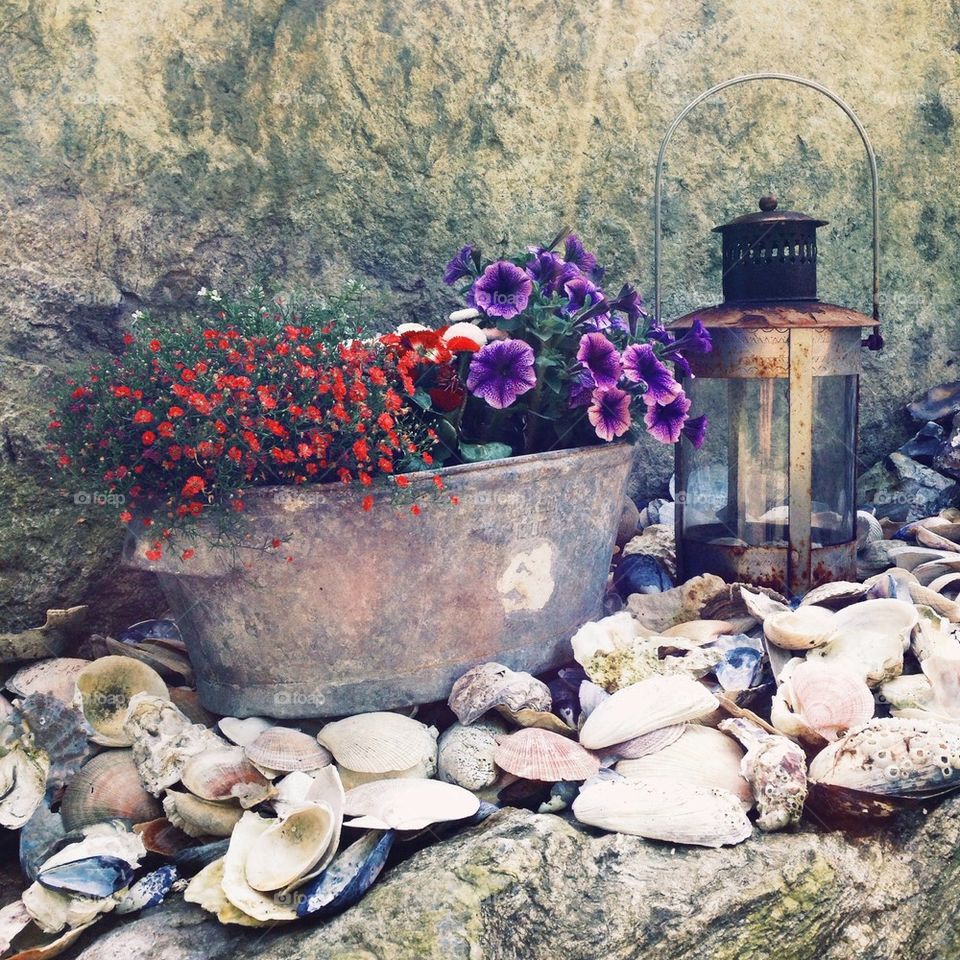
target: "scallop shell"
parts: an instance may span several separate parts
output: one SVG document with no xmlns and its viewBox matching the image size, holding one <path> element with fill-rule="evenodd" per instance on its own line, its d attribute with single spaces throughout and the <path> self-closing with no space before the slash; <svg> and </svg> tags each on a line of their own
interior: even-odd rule
<svg viewBox="0 0 960 960">
<path fill-rule="evenodd" d="M 687 724 L 677 724 L 669 726 L 662 727 L 626 741 L 604 748 L 603 753 L 623 760 L 639 759 L 654 753 L 672 744 L 682 736 L 687 727 Z"/>
<path fill-rule="evenodd" d="M 262 818 L 248 810 L 233 830 L 228 849 L 224 858 L 222 888 L 227 900 L 243 913 L 261 921 L 287 921 L 296 919 L 296 911 L 292 906 L 282 903 L 280 898 L 253 889 L 246 880 L 247 865 L 252 866 L 251 854 L 257 848 L 258 842 L 275 822 Z"/>
<path fill-rule="evenodd" d="M 254 741 L 265 731 L 273 725 L 271 721 L 260 717 L 250 717 L 242 719 L 231 717 L 223 717 L 217 722 L 220 731 L 226 739 L 238 746 L 245 747 Z"/>
<path fill-rule="evenodd" d="M 813 588 L 802 599 L 801 606 L 815 605 L 826 609 L 837 610 L 862 600 L 866 598 L 868 587 L 863 583 L 847 581 L 832 581 Z"/>
<path fill-rule="evenodd" d="M 449 706 L 462 724 L 469 725 L 489 710 L 502 705 L 516 711 L 523 709 L 550 710 L 552 704 L 549 688 L 530 674 L 513 671 L 501 664 L 490 662 L 472 668 L 455 682 L 448 701 Z"/>
<path fill-rule="evenodd" d="M 75 697 L 77 676 L 89 665 L 91 661 L 75 658 L 52 658 L 24 666 L 5 682 L 7 689 L 17 696 L 24 698 L 34 693 L 50 694 L 67 705 L 72 705 Z"/>
<path fill-rule="evenodd" d="M 744 753 L 737 741 L 716 729 L 695 725 L 688 725 L 681 736 L 671 744 L 642 758 L 620 760 L 614 769 L 628 779 L 635 779 L 653 783 L 662 781 L 699 788 L 716 788 L 736 795 L 747 811 L 754 804 L 750 786 L 741 774 L 741 763 Z"/>
<path fill-rule="evenodd" d="M 437 745 L 437 733 L 435 729 L 398 713 L 386 712 L 374 712 L 350 717 L 326 724 L 317 736 L 319 743 L 333 754 L 340 767 L 363 774 L 384 774 L 420 768 L 422 777 L 431 777 L 436 771 Z"/>
<path fill-rule="evenodd" d="M 834 612 L 822 607 L 811 605 L 799 607 L 796 611 L 777 612 L 766 617 L 763 622 L 764 635 L 767 640 L 782 649 L 793 650 L 807 650 L 822 646 L 828 642 L 835 627 L 835 616 Z"/>
<path fill-rule="evenodd" d="M 172 824 L 165 816 L 134 825 L 133 829 L 141 838 L 147 851 L 166 857 L 173 857 L 188 848 L 195 846 L 194 839 Z"/>
<path fill-rule="evenodd" d="M 184 892 L 184 901 L 198 904 L 201 908 L 216 915 L 219 922 L 223 924 L 233 924 L 250 927 L 261 927 L 269 925 L 269 921 L 261 921 L 240 910 L 226 898 L 223 887 L 226 857 L 222 856 L 207 865 L 194 876 Z"/>
<path fill-rule="evenodd" d="M 771 722 L 779 730 L 790 737 L 797 737 L 816 746 L 836 739 L 850 729 L 873 718 L 875 707 L 873 695 L 860 673 L 840 662 L 830 664 L 823 659 L 792 660 L 781 675 L 779 686 L 772 703 Z"/>
<path fill-rule="evenodd" d="M 960 787 L 960 725 L 941 723 L 936 721 L 895 718 L 873 719 L 845 737 L 829 745 L 814 758 L 810 765 L 810 780 L 876 794 L 896 796 L 930 796 Z"/>
<path fill-rule="evenodd" d="M 883 529 L 879 521 L 873 513 L 858 509 L 856 519 L 856 535 L 857 551 L 861 550 L 866 544 L 884 539 Z"/>
<path fill-rule="evenodd" d="M 243 809 L 237 804 L 233 802 L 205 800 L 188 793 L 168 790 L 163 800 L 163 810 L 170 823 L 191 837 L 229 837 L 243 813 Z"/>
<path fill-rule="evenodd" d="M 21 745 L 17 745 L 0 757 L 0 826 L 10 829 L 19 829 L 30 819 L 42 801 L 46 786 L 49 763 L 46 754 L 40 751 L 26 749 Z"/>
<path fill-rule="evenodd" d="M 751 787 L 757 808 L 757 827 L 766 832 L 784 829 L 800 821 L 808 791 L 806 759 L 802 749 L 786 737 L 772 735 L 744 718 L 734 718 L 720 722 L 720 729 L 736 737 L 747 750 L 741 764 L 741 772 Z"/>
<path fill-rule="evenodd" d="M 189 760 L 183 769 L 182 782 L 189 791 L 202 799 L 216 801 L 238 798 L 243 808 L 249 808 L 272 797 L 275 792 L 269 780 L 246 759 L 241 748 L 229 748 L 201 753 Z"/>
<path fill-rule="evenodd" d="M 573 804 L 573 813 L 581 822 L 610 831 L 635 835 L 651 839 L 716 848 L 740 843 L 752 834 L 752 826 L 738 798 L 725 790 L 693 787 L 658 781 L 653 784 L 638 780 L 599 781 L 584 787 Z"/>
<path fill-rule="evenodd" d="M 356 787 L 346 793 L 345 814 L 356 818 L 346 822 L 345 826 L 382 830 L 420 830 L 434 823 L 464 819 L 477 813 L 481 801 L 470 792 L 458 786 L 434 780 L 409 779 L 377 781 Z"/>
<path fill-rule="evenodd" d="M 123 728 L 131 698 L 138 693 L 146 693 L 168 700 L 168 689 L 158 674 L 146 665 L 126 657 L 108 656 L 92 662 L 76 677 L 77 705 L 94 731 L 92 741 L 107 746 L 129 746 L 133 739 Z"/>
<path fill-rule="evenodd" d="M 598 773 L 600 765 L 596 757 L 589 753 L 581 746 L 565 737 L 546 730 L 533 728 L 520 730 L 499 738 L 494 757 L 496 765 L 507 772 L 522 778 L 547 782 L 568 781 L 583 781 Z"/>
<path fill-rule="evenodd" d="M 130 749 L 116 749 L 96 755 L 84 765 L 64 793 L 61 810 L 64 826 L 68 833 L 90 825 L 116 819 L 132 824 L 151 820 L 162 816 L 161 804 L 143 787 Z"/>
<path fill-rule="evenodd" d="M 245 865 L 245 878 L 250 887 L 261 892 L 276 891 L 303 880 L 317 865 L 327 852 L 335 830 L 334 812 L 325 804 L 318 803 L 302 807 L 283 819 L 275 822 L 260 834 L 250 846 Z"/>
<path fill-rule="evenodd" d="M 791 609 L 785 598 L 778 596 L 771 596 L 768 592 L 751 588 L 741 584 L 739 589 L 740 597 L 749 615 L 759 622 L 764 623 L 767 618 L 780 614 L 790 612 Z"/>
<path fill-rule="evenodd" d="M 295 729 L 279 726 L 274 726 L 264 730 L 255 740 L 243 747 L 245 756 L 258 767 L 281 772 L 304 771 L 314 770 L 329 765 L 332 760 L 331 753 L 317 742 L 314 737 Z"/>
<path fill-rule="evenodd" d="M 620 690 L 598 706 L 584 723 L 580 736 L 580 743 L 588 749 L 596 750 L 634 738 L 659 728 L 698 719 L 707 715 L 717 708 L 719 702 L 702 684 L 681 675 L 657 675 Z"/>
<path fill-rule="evenodd" d="M 438 776 L 441 781 L 455 784 L 469 790 L 480 791 L 494 784 L 499 774 L 494 762 L 494 757 L 497 746 L 497 736 L 506 732 L 505 725 L 494 719 L 486 718 L 474 722 L 470 727 L 455 722 L 440 736 L 438 743 Z"/>
</svg>

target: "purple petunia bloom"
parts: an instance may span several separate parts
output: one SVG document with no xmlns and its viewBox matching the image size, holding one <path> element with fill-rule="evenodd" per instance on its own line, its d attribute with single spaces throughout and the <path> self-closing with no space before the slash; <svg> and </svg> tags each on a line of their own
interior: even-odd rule
<svg viewBox="0 0 960 960">
<path fill-rule="evenodd" d="M 564 291 L 569 300 L 569 304 L 564 309 L 570 316 L 587 306 L 588 298 L 592 307 L 605 302 L 604 292 L 586 277 L 576 277 L 564 284 Z"/>
<path fill-rule="evenodd" d="M 597 267 L 597 260 L 594 254 L 586 250 L 581 240 L 574 234 L 566 236 L 564 254 L 564 260 L 576 266 L 584 273 L 589 273 Z"/>
<path fill-rule="evenodd" d="M 536 382 L 534 367 L 535 356 L 532 347 L 524 341 L 517 339 L 490 341 L 476 353 L 471 361 L 467 379 L 467 389 L 494 408 L 503 409 L 514 403 L 518 397 L 533 388 Z"/>
<path fill-rule="evenodd" d="M 564 284 L 580 275 L 574 264 L 564 262 L 556 253 L 538 248 L 525 267 L 525 272 L 540 285 L 541 289 L 549 296 L 563 291 Z"/>
<path fill-rule="evenodd" d="M 596 389 L 593 394 L 592 403 L 587 412 L 589 421 L 593 426 L 598 437 L 609 442 L 627 432 L 631 426 L 630 407 L 632 398 L 628 393 L 616 387 Z"/>
<path fill-rule="evenodd" d="M 650 434 L 660 442 L 674 444 L 679 439 L 683 427 L 687 420 L 691 402 L 681 391 L 669 404 L 648 403 L 644 421 Z"/>
<path fill-rule="evenodd" d="M 651 401 L 661 404 L 670 403 L 681 391 L 680 386 L 666 366 L 656 356 L 651 344 L 631 344 L 622 354 L 623 369 L 626 376 L 630 381 L 646 384 L 645 397 Z"/>
<path fill-rule="evenodd" d="M 674 353 L 709 353 L 712 349 L 712 340 L 709 333 L 699 319 L 695 319 L 690 330 L 679 339 L 669 344 L 666 354 L 670 355 Z"/>
<path fill-rule="evenodd" d="M 581 337 L 576 359 L 589 371 L 598 387 L 611 387 L 616 385 L 623 371 L 619 354 L 615 346 L 601 332 L 586 333 Z"/>
<path fill-rule="evenodd" d="M 706 415 L 701 415 L 695 418 L 688 419 L 682 429 L 683 435 L 687 437 L 693 445 L 695 449 L 700 449 L 704 442 L 708 426 L 708 419 Z"/>
<path fill-rule="evenodd" d="M 471 291 L 475 305 L 489 316 L 509 319 L 521 313 L 527 306 L 532 290 L 532 280 L 522 269 L 507 261 L 497 261 L 486 268 L 483 274 L 474 284 Z"/>
<path fill-rule="evenodd" d="M 625 314 L 629 322 L 630 329 L 635 330 L 637 324 L 641 317 L 647 317 L 646 312 L 643 308 L 643 301 L 636 289 L 629 285 L 624 285 L 616 297 L 610 304 L 611 311 L 618 311 Z"/>
<path fill-rule="evenodd" d="M 462 278 L 472 276 L 474 272 L 474 266 L 472 260 L 474 249 L 472 245 L 466 245 L 447 263 L 443 277 L 443 283 L 450 285 Z"/>
<path fill-rule="evenodd" d="M 568 404 L 570 408 L 575 408 L 589 405 L 592 401 L 594 392 L 597 386 L 592 375 L 587 370 L 582 370 L 577 375 L 575 380 L 571 383 L 568 398 Z"/>
</svg>

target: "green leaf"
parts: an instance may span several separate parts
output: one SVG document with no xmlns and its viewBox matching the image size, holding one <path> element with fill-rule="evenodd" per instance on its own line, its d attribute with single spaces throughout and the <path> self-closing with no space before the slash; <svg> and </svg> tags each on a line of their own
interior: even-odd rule
<svg viewBox="0 0 960 960">
<path fill-rule="evenodd" d="M 465 462 L 477 462 L 508 458 L 513 455 L 512 449 L 507 443 L 493 442 L 481 444 L 460 443 L 460 454 Z"/>
</svg>

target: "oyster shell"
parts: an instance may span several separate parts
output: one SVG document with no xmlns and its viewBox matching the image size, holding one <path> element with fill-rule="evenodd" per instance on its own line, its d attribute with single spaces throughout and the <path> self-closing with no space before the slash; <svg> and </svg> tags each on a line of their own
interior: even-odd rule
<svg viewBox="0 0 960 960">
<path fill-rule="evenodd" d="M 476 814 L 480 806 L 480 799 L 458 786 L 434 780 L 408 779 L 377 781 L 361 785 L 347 791 L 344 812 L 356 819 L 346 822 L 344 826 L 381 830 L 419 830 L 433 823 L 464 819 Z"/>
<path fill-rule="evenodd" d="M 138 693 L 148 693 L 165 700 L 169 699 L 167 687 L 158 674 L 148 666 L 128 657 L 108 656 L 91 662 L 76 678 L 76 703 L 95 733 L 90 738 L 96 743 L 107 746 L 130 746 L 133 738 L 123 729 L 131 698 Z"/>
<path fill-rule="evenodd" d="M 229 837 L 243 814 L 243 810 L 239 803 L 231 802 L 205 800 L 188 793 L 168 790 L 163 800 L 163 810 L 169 822 L 190 837 Z"/>
<path fill-rule="evenodd" d="M 547 782 L 568 781 L 583 781 L 597 774 L 600 766 L 599 761 L 579 744 L 561 735 L 543 729 L 529 728 L 499 737 L 494 756 L 496 765 L 507 772 L 524 779 Z"/>
<path fill-rule="evenodd" d="M 655 594 L 635 594 L 630 596 L 627 602 L 627 609 L 643 626 L 657 634 L 674 625 L 699 618 L 701 608 L 715 596 L 727 590 L 727 584 L 720 578 L 709 574 L 690 579 L 676 588 Z"/>
<path fill-rule="evenodd" d="M 201 908 L 216 915 L 220 923 L 254 927 L 261 927 L 269 925 L 270 921 L 259 920 L 241 910 L 228 900 L 223 888 L 225 869 L 225 857 L 222 856 L 207 865 L 194 876 L 184 892 L 184 901 L 198 904 Z"/>
<path fill-rule="evenodd" d="M 773 735 L 744 718 L 733 718 L 720 722 L 720 729 L 736 737 L 747 750 L 741 764 L 741 772 L 751 786 L 757 809 L 757 825 L 762 831 L 769 832 L 784 829 L 800 821 L 808 791 L 806 759 L 802 749 L 786 737 Z"/>
<path fill-rule="evenodd" d="M 835 627 L 835 613 L 823 607 L 810 605 L 800 607 L 796 610 L 772 613 L 763 619 L 763 629 L 766 640 L 782 649 L 791 650 L 807 650 L 824 646 L 830 639 Z"/>
<path fill-rule="evenodd" d="M 635 738 L 659 728 L 698 719 L 709 714 L 717 708 L 719 701 L 701 684 L 684 676 L 654 676 L 616 692 L 607 700 L 601 703 L 586 720 L 580 734 L 580 743 L 588 749 L 597 750 Z"/>
<path fill-rule="evenodd" d="M 98 754 L 87 762 L 67 787 L 62 800 L 61 813 L 65 829 L 69 833 L 87 826 L 112 820 L 121 820 L 130 825 L 160 817 L 163 813 L 160 803 L 143 787 L 130 749 L 116 749 Z"/>
<path fill-rule="evenodd" d="M 752 832 L 752 827 L 738 798 L 725 790 L 693 787 L 658 781 L 654 784 L 636 780 L 599 781 L 583 787 L 572 807 L 574 814 L 581 822 L 607 830 L 670 842 L 713 847 L 736 844 L 748 838 Z"/>
<path fill-rule="evenodd" d="M 486 718 L 467 726 L 457 723 L 452 724 L 440 737 L 438 743 L 438 776 L 441 781 L 455 784 L 469 790 L 478 791 L 493 785 L 499 775 L 494 762 L 494 756 L 497 746 L 497 736 L 506 732 L 506 727 L 496 719 Z"/>
<path fill-rule="evenodd" d="M 331 753 L 317 742 L 314 737 L 295 729 L 279 726 L 272 726 L 262 732 L 251 742 L 243 747 L 246 758 L 259 768 L 282 772 L 303 771 L 315 770 L 330 764 L 332 760 Z"/>
<path fill-rule="evenodd" d="M 501 664 L 490 662 L 472 668 L 455 682 L 447 703 L 461 724 L 470 725 L 486 712 L 498 706 L 506 706 L 515 712 L 523 709 L 550 710 L 552 705 L 549 687 L 529 674 L 513 671 Z"/>
<path fill-rule="evenodd" d="M 206 800 L 216 801 L 238 799 L 244 808 L 249 808 L 272 797 L 275 792 L 269 780 L 244 757 L 242 748 L 236 747 L 203 752 L 190 759 L 183 769 L 182 780 L 184 786 L 196 796 Z"/>
<path fill-rule="evenodd" d="M 715 788 L 724 790 L 736 796 L 747 811 L 754 804 L 750 786 L 741 774 L 741 763 L 744 753 L 737 741 L 716 729 L 689 724 L 677 740 L 655 752 L 637 759 L 622 759 L 616 765 L 615 770 L 626 778 L 642 780 L 653 785 L 662 781 L 699 788 Z"/>
<path fill-rule="evenodd" d="M 42 801 L 46 787 L 49 759 L 43 751 L 28 749 L 18 744 L 0 757 L 0 825 L 9 829 L 19 829 L 30 819 Z"/>
</svg>

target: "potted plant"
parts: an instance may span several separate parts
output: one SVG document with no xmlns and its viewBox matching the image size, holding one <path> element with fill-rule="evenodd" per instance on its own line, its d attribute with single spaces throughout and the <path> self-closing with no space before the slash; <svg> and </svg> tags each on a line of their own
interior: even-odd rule
<svg viewBox="0 0 960 960">
<path fill-rule="evenodd" d="M 174 325 L 137 314 L 120 356 L 103 358 L 81 379 L 70 381 L 50 423 L 59 466 L 103 487 L 128 530 L 125 562 L 157 573 L 192 654 L 201 700 L 218 713 L 277 716 L 336 715 L 440 699 L 466 667 L 490 659 L 533 672 L 558 664 L 575 629 L 598 614 L 632 457 L 630 443 L 645 429 L 661 442 L 703 441 L 705 417 L 690 419 L 689 404 L 666 362 L 684 365 L 683 351 L 710 348 L 702 327 L 679 340 L 649 322 L 636 291 L 625 285 L 614 298 L 601 290 L 596 260 L 572 235 L 492 262 L 467 245 L 446 266 L 445 281 L 460 288 L 467 304 L 439 328 L 409 323 L 388 334 L 373 335 L 357 317 L 363 308 L 355 287 L 330 304 L 273 297 L 261 286 L 237 300 L 201 289 L 199 311 Z"/>
</svg>

